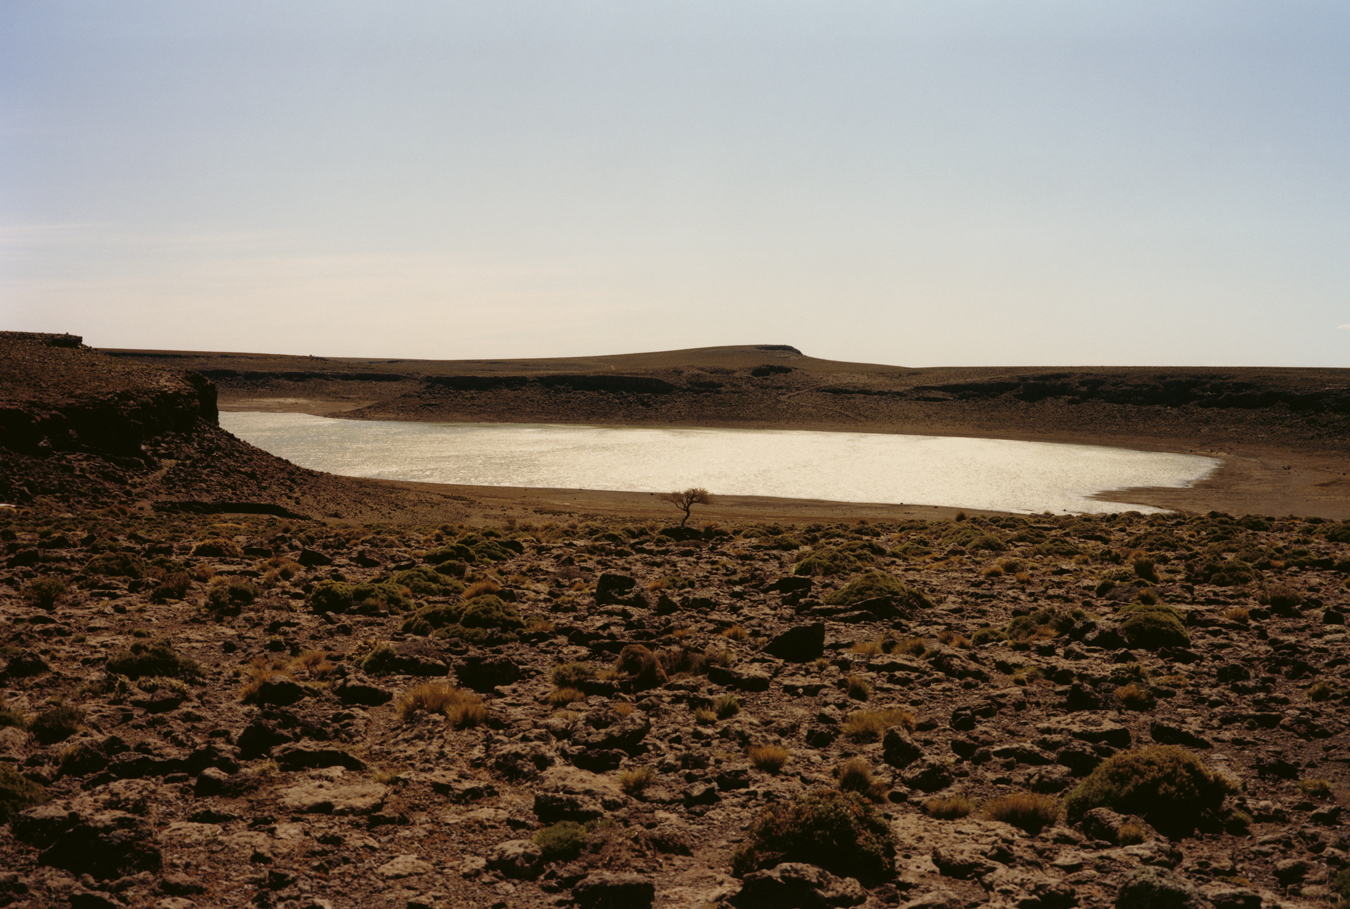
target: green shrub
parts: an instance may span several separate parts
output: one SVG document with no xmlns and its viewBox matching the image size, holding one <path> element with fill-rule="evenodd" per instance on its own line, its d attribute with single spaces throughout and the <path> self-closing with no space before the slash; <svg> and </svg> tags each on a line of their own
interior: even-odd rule
<svg viewBox="0 0 1350 909">
<path fill-rule="evenodd" d="M 160 676 L 184 679 L 194 679 L 204 674 L 198 661 L 179 656 L 167 642 L 146 643 L 137 641 L 127 649 L 116 654 L 107 661 L 106 667 L 108 672 L 134 680 L 149 676 Z"/>
<path fill-rule="evenodd" d="M 1023 641 L 1032 637 L 1041 629 L 1045 629 L 1054 636 L 1061 635 L 1070 630 L 1084 614 L 1080 609 L 1068 610 L 1055 606 L 1047 606 L 1027 615 L 1018 616 L 1012 619 L 1006 627 L 1005 632 L 1007 638 L 1014 641 Z"/>
<path fill-rule="evenodd" d="M 1156 829 L 1168 836 L 1187 836 L 1198 827 L 1218 823 L 1224 798 L 1235 790 L 1233 784 L 1204 765 L 1197 756 L 1182 747 L 1154 745 L 1116 754 L 1102 763 L 1070 793 L 1065 802 L 1068 819 L 1076 821 L 1092 808 L 1105 807 L 1122 814 L 1133 814 L 1143 818 Z"/>
<path fill-rule="evenodd" d="M 738 876 L 786 862 L 801 862 L 817 865 L 836 875 L 854 877 L 867 884 L 875 884 L 894 876 L 895 841 L 889 824 L 864 797 L 856 793 L 837 790 L 820 790 L 769 809 L 752 824 L 747 842 L 736 849 L 732 857 L 732 871 Z"/>
<path fill-rule="evenodd" d="M 186 572 L 176 571 L 165 576 L 157 585 L 150 596 L 156 602 L 165 602 L 171 600 L 181 600 L 191 588 L 192 579 Z"/>
<path fill-rule="evenodd" d="M 73 705 L 58 704 L 41 712 L 28 723 L 28 731 L 43 745 L 50 745 L 67 739 L 83 726 L 85 715 L 83 710 Z"/>
<path fill-rule="evenodd" d="M 544 862 L 567 861 L 576 858 L 585 846 L 588 838 L 586 827 L 579 823 L 571 821 L 561 821 L 536 832 L 532 840 L 542 850 Z"/>
<path fill-rule="evenodd" d="M 346 613 L 351 609 L 353 602 L 353 590 L 351 585 L 341 581 L 325 580 L 316 584 L 311 591 L 309 598 L 309 604 L 311 611 L 317 614 L 336 613 Z"/>
<path fill-rule="evenodd" d="M 22 594 L 25 601 L 29 606 L 49 611 L 55 608 L 68 595 L 69 587 L 63 579 L 52 577 L 36 578 L 25 587 Z"/>
<path fill-rule="evenodd" d="M 364 583 L 352 587 L 352 610 L 363 615 L 374 615 L 384 613 L 396 613 L 403 612 L 410 608 L 411 604 L 404 592 L 404 588 L 396 583 L 382 582 L 384 583 Z"/>
<path fill-rule="evenodd" d="M 392 583 L 405 587 L 415 595 L 424 596 L 435 596 L 457 594 L 465 588 L 461 582 L 428 566 L 419 566 L 395 573 L 391 579 Z"/>
<path fill-rule="evenodd" d="M 239 558 L 243 556 L 243 551 L 235 542 L 221 538 L 213 538 L 201 542 L 194 546 L 191 554 L 195 557 L 218 558 Z"/>
<path fill-rule="evenodd" d="M 1344 865 L 1331 878 L 1329 888 L 1336 900 L 1333 904 L 1334 909 L 1350 909 L 1350 865 Z"/>
<path fill-rule="evenodd" d="M 516 611 L 496 596 L 489 594 L 473 598 L 465 605 L 458 623 L 467 628 L 495 628 L 509 631 L 524 629 L 525 622 Z"/>
<path fill-rule="evenodd" d="M 28 780 L 7 764 L 0 764 L 0 824 L 6 823 L 12 816 L 27 808 L 40 803 L 45 798 L 45 790 L 39 785 Z"/>
<path fill-rule="evenodd" d="M 1149 650 L 1156 650 L 1163 647 L 1178 646 L 1188 646 L 1191 641 L 1177 612 L 1168 607 L 1135 610 L 1128 613 L 1121 624 L 1121 628 L 1131 645 Z"/>
<path fill-rule="evenodd" d="M 110 552 L 97 555 L 84 566 L 84 574 L 91 576 L 120 577 L 135 579 L 144 577 L 147 570 L 147 564 L 140 556 L 130 553 Z"/>
<path fill-rule="evenodd" d="M 232 580 L 226 583 L 212 586 L 207 596 L 206 607 L 211 613 L 220 616 L 228 616 L 239 615 L 243 606 L 253 603 L 257 595 L 257 587 L 250 582 L 245 580 Z"/>
<path fill-rule="evenodd" d="M 589 663 L 578 661 L 572 661 L 557 665 L 553 670 L 551 677 L 554 684 L 559 688 L 580 688 L 595 677 L 596 668 Z"/>
<path fill-rule="evenodd" d="M 395 673 L 400 669 L 401 661 L 394 647 L 388 641 L 377 645 L 361 660 L 360 667 L 363 671 L 371 675 L 385 675 Z"/>
<path fill-rule="evenodd" d="M 851 606 L 876 598 L 886 596 L 893 597 L 901 601 L 902 606 L 918 608 L 928 608 L 932 606 L 931 601 L 922 593 L 906 585 L 892 575 L 879 571 L 870 571 L 851 582 L 843 588 L 831 594 L 826 600 L 828 605 Z"/>
</svg>

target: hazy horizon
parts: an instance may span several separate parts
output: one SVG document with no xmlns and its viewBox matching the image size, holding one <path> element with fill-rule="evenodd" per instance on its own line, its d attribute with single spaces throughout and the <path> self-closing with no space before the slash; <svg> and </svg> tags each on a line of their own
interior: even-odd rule
<svg viewBox="0 0 1350 909">
<path fill-rule="evenodd" d="M 910 366 L 1350 366 L 1350 7 L 1322 2 L 1073 3 L 991 0 L 555 3 L 219 2 L 12 0 L 0 6 L 0 329 L 79 333 L 92 347 L 452 360 L 590 356 L 780 342 L 822 359 Z"/>
</svg>

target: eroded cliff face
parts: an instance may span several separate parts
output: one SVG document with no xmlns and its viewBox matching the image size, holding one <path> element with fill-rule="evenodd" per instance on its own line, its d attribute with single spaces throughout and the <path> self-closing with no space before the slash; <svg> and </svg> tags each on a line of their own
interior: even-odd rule
<svg viewBox="0 0 1350 909">
<path fill-rule="evenodd" d="M 116 362 L 82 345 L 77 336 L 0 333 L 0 355 L 7 365 L 0 371 L 0 446 L 22 454 L 40 456 L 58 452 L 78 452 L 120 458 L 143 458 L 145 444 L 167 433 L 192 433 L 199 420 L 215 425 L 218 416 L 216 386 L 196 373 L 177 373 Z"/>
<path fill-rule="evenodd" d="M 16 503 L 63 488 L 87 493 L 92 501 L 114 499 L 138 477 L 158 468 L 165 449 L 206 430 L 217 430 L 217 393 L 214 384 L 200 375 L 118 362 L 84 346 L 78 336 L 0 332 L 0 458 L 5 469 L 0 477 L 0 500 Z"/>
</svg>

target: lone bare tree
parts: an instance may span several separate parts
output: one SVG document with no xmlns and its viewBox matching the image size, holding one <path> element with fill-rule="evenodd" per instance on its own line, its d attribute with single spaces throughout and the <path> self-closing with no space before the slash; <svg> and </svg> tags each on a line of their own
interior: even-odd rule
<svg viewBox="0 0 1350 909">
<path fill-rule="evenodd" d="M 710 504 L 713 500 L 713 495 L 703 488 L 698 487 L 676 492 L 666 493 L 659 496 L 661 500 L 671 503 L 684 512 L 684 517 L 679 526 L 684 527 L 689 519 L 692 507 L 696 504 Z"/>
</svg>

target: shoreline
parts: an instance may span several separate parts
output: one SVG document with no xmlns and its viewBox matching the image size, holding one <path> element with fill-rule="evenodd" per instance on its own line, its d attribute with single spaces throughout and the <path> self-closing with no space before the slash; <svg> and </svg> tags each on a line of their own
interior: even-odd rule
<svg viewBox="0 0 1350 909">
<path fill-rule="evenodd" d="M 1088 433 L 1050 429 L 1034 430 L 1005 426 L 985 435 L 963 425 L 909 427 L 890 425 L 835 425 L 796 421 L 760 421 L 763 425 L 718 426 L 718 421 L 706 421 L 693 428 L 768 429 L 837 432 L 860 432 L 1041 442 L 1196 455 L 1218 459 L 1219 465 L 1200 481 L 1187 487 L 1137 487 L 1102 491 L 1091 496 L 1098 501 L 1149 506 L 1182 513 L 1215 511 L 1273 516 L 1306 515 L 1350 521 L 1350 467 L 1344 459 L 1278 446 L 1214 446 L 1200 434 L 1190 438 L 1125 437 L 1113 432 Z M 581 512 L 608 516 L 625 515 L 655 519 L 675 513 L 669 505 L 653 501 L 655 493 L 523 487 L 491 487 L 350 478 L 473 500 L 482 512 L 515 515 Z M 703 521 L 779 521 L 951 519 L 959 512 L 1000 514 L 955 506 L 899 505 L 745 496 L 718 496 L 718 504 L 696 510 Z M 223 412 L 303 413 L 335 419 L 359 409 L 361 402 L 315 398 L 285 398 L 222 394 L 218 405 Z M 604 423 L 510 419 L 493 421 L 404 420 L 408 422 L 552 422 L 561 425 L 598 425 L 658 428 L 624 419 Z"/>
</svg>

